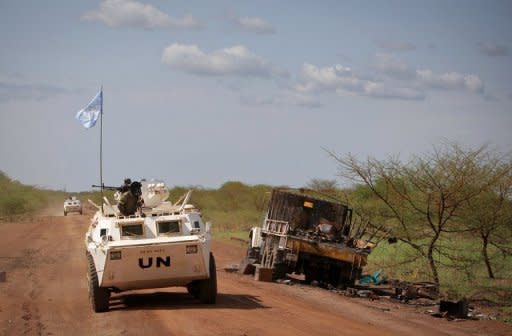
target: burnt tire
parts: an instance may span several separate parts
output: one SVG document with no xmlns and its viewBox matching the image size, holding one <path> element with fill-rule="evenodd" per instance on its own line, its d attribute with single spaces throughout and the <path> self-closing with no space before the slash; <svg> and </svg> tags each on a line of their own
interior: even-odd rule
<svg viewBox="0 0 512 336">
<path fill-rule="evenodd" d="M 87 253 L 88 265 L 88 271 L 87 275 L 89 292 L 89 299 L 91 303 L 93 309 L 96 313 L 108 311 L 109 307 L 109 301 L 110 293 L 108 289 L 99 287 L 99 283 L 94 263 L 91 255 Z"/>
<path fill-rule="evenodd" d="M 274 281 L 277 280 L 286 278 L 287 270 L 287 264 L 283 263 L 278 263 L 280 264 L 275 264 L 273 270 L 272 274 L 272 278 Z"/>
<path fill-rule="evenodd" d="M 212 304 L 216 303 L 217 293 L 217 285 L 216 268 L 214 256 L 211 252 L 210 254 L 209 271 L 210 275 L 209 279 L 201 280 L 199 282 L 199 299 L 201 303 Z"/>
</svg>

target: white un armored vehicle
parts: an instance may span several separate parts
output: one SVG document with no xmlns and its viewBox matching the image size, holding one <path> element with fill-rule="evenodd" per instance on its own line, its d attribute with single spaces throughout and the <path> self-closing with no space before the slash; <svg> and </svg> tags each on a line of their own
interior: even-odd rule
<svg viewBox="0 0 512 336">
<path fill-rule="evenodd" d="M 201 212 L 188 202 L 192 191 L 184 195 L 174 204 L 166 200 L 169 193 L 164 183 L 142 181 L 142 196 L 145 206 L 133 216 L 123 216 L 115 205 L 111 204 L 106 197 L 102 207 L 95 205 L 98 209 L 85 236 L 86 254 L 88 262 L 88 276 L 90 301 L 95 312 L 108 311 L 110 293 L 130 290 L 182 286 L 187 287 L 189 293 L 204 303 L 212 304 L 216 302 L 217 288 L 215 259 L 211 251 L 211 236 L 209 230 L 210 225 L 203 222 Z"/>
<path fill-rule="evenodd" d="M 82 212 L 82 208 L 81 201 L 79 200 L 74 196 L 72 196 L 64 201 L 63 210 L 64 216 L 68 216 L 66 215 L 71 212 L 76 212 L 80 213 L 81 216 Z"/>
</svg>

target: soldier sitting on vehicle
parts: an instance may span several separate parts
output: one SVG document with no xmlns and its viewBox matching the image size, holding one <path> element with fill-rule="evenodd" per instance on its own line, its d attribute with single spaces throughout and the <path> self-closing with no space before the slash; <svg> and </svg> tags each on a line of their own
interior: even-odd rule
<svg viewBox="0 0 512 336">
<path fill-rule="evenodd" d="M 123 216 L 127 216 L 134 215 L 138 208 L 142 206 L 141 191 L 141 183 L 134 180 L 131 184 L 128 191 L 124 192 L 121 196 L 118 205 L 119 210 Z"/>
<path fill-rule="evenodd" d="M 124 193 L 130 190 L 130 186 L 132 182 L 130 178 L 125 178 L 124 180 L 124 184 L 120 186 L 117 190 L 122 193 Z"/>
</svg>

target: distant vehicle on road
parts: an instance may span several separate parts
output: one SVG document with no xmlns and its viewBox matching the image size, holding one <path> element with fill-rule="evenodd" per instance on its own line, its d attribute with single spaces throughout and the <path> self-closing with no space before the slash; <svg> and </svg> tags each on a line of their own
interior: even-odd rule
<svg viewBox="0 0 512 336">
<path fill-rule="evenodd" d="M 80 213 L 81 216 L 82 214 L 82 205 L 80 200 L 79 200 L 74 196 L 72 196 L 64 201 L 64 207 L 63 205 L 64 211 L 64 217 L 65 215 L 66 217 L 69 212 L 76 212 Z"/>
</svg>

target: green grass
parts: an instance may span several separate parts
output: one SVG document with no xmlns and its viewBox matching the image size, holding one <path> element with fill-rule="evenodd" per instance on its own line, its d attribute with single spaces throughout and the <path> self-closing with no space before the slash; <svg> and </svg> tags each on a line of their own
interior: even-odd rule
<svg viewBox="0 0 512 336">
<path fill-rule="evenodd" d="M 45 208 L 50 204 L 64 198 L 65 193 L 59 191 L 47 190 L 25 185 L 17 181 L 12 180 L 8 176 L 1 172 L 0 173 L 0 190 L 2 191 L 0 194 L 0 220 L 6 220 L 13 221 L 22 219 L 26 217 L 26 215 Z"/>
<path fill-rule="evenodd" d="M 512 256 L 505 257 L 496 250 L 491 248 L 490 252 L 495 278 L 491 280 L 488 276 L 485 265 L 480 255 L 480 248 L 479 241 L 473 238 L 461 235 L 458 240 L 445 238 L 441 242 L 441 246 L 453 257 L 458 259 L 456 264 L 445 256 L 435 256 L 436 261 L 439 265 L 438 270 L 441 283 L 441 293 L 452 299 L 458 299 L 465 297 L 479 300 L 484 298 L 494 304 L 505 307 L 512 307 Z M 382 275 L 392 279 L 399 279 L 413 282 L 430 281 L 431 277 L 424 258 L 419 258 L 417 252 L 406 244 L 399 242 L 391 245 L 383 241 L 378 247 L 373 250 L 369 257 L 365 273 L 371 273 L 377 270 L 382 270 Z"/>
</svg>

